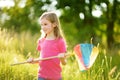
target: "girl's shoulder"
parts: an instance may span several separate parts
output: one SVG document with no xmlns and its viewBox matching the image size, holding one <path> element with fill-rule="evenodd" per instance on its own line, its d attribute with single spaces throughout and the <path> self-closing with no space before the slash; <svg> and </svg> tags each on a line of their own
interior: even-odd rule
<svg viewBox="0 0 120 80">
<path fill-rule="evenodd" d="M 63 38 L 59 38 L 58 41 L 60 44 L 63 43 L 65 43 L 65 40 Z"/>
<path fill-rule="evenodd" d="M 44 41 L 46 39 L 44 38 L 40 38 L 39 40 L 38 38 L 38 43 L 40 43 Z"/>
</svg>

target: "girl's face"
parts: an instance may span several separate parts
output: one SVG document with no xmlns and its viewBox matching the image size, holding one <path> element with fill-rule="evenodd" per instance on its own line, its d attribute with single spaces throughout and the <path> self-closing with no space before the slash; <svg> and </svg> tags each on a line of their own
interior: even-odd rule
<svg viewBox="0 0 120 80">
<path fill-rule="evenodd" d="M 54 31 L 54 29 L 55 25 L 48 20 L 44 18 L 42 20 L 41 18 L 40 25 L 41 23 L 41 28 L 46 35 L 47 33 L 47 35 Z"/>
</svg>

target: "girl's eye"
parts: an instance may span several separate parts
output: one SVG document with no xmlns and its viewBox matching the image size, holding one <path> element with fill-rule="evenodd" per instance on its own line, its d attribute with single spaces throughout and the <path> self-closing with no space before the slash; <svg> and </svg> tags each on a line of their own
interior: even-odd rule
<svg viewBox="0 0 120 80">
<path fill-rule="evenodd" d="M 48 24 L 43 24 L 46 25 Z"/>
<path fill-rule="evenodd" d="M 41 24 L 41 26 L 46 26 L 48 24 Z"/>
</svg>

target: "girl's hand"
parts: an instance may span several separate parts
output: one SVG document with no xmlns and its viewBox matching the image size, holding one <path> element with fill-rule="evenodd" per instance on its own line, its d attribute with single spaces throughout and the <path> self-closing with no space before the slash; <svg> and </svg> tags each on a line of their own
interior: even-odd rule
<svg viewBox="0 0 120 80">
<path fill-rule="evenodd" d="M 58 57 L 61 58 L 65 58 L 65 53 L 62 53 L 58 54 Z"/>
<path fill-rule="evenodd" d="M 33 63 L 34 62 L 34 58 L 30 58 L 26 61 L 29 63 Z"/>
</svg>

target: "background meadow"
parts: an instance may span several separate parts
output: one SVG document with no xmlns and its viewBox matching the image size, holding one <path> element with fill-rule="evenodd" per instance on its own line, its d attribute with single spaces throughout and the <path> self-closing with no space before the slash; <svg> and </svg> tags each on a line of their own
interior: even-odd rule
<svg viewBox="0 0 120 80">
<path fill-rule="evenodd" d="M 32 57 L 36 58 L 39 57 L 39 53 L 36 50 L 36 44 L 37 39 L 39 36 L 39 34 L 34 36 L 29 33 L 31 32 L 24 32 L 20 34 L 18 34 L 14 32 L 10 32 L 4 29 L 5 30 L 0 30 L 0 80 L 37 80 L 37 76 L 38 64 L 25 64 L 21 65 L 11 66 L 11 64 L 18 62 L 20 62 L 25 61 L 28 57 Z M 114 54 L 112 53 L 117 51 L 112 50 L 112 52 L 108 54 L 105 49 L 100 46 L 99 49 L 100 51 L 98 56 L 94 64 L 91 68 L 90 70 L 81 72 L 79 69 L 78 64 L 74 55 L 71 56 L 67 58 L 67 65 L 63 66 L 62 65 L 63 70 L 62 74 L 64 80 L 100 80 L 119 80 L 120 78 L 120 71 L 119 66 L 120 68 L 119 61 L 120 60 L 119 57 L 120 57 L 119 54 L 115 53 Z M 68 51 L 69 55 L 70 54 L 74 52 L 71 50 Z"/>
</svg>

